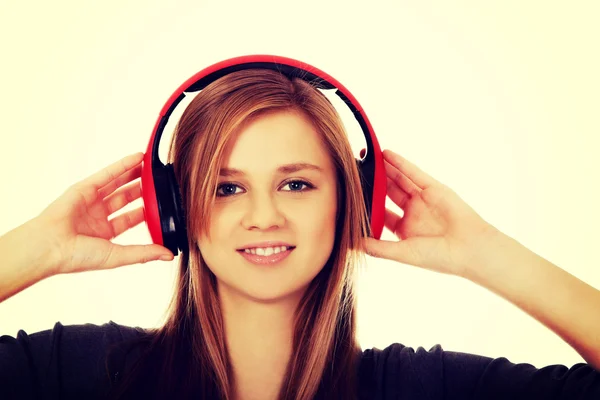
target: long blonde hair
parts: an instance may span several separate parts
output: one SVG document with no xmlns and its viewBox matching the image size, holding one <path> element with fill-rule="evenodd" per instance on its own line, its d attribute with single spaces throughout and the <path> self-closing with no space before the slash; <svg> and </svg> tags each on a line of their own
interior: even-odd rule
<svg viewBox="0 0 600 400">
<path fill-rule="evenodd" d="M 193 393 L 202 394 L 202 398 L 232 399 L 233 383 L 215 277 L 204 261 L 196 244 L 199 236 L 208 230 L 223 152 L 239 126 L 249 119 L 270 111 L 293 111 L 302 113 L 312 122 L 333 162 L 337 176 L 338 209 L 334 247 L 328 261 L 306 290 L 295 314 L 292 355 L 280 390 L 279 399 L 357 398 L 357 363 L 361 350 L 356 337 L 356 314 L 355 281 L 359 266 L 365 261 L 361 238 L 367 235 L 368 223 L 358 171 L 343 123 L 330 101 L 313 85 L 299 78 L 291 79 L 275 71 L 260 69 L 250 69 L 230 73 L 210 84 L 191 101 L 177 124 L 169 149 L 169 160 L 173 165 L 186 215 L 189 251 L 180 256 L 176 290 L 170 306 L 166 323 L 160 328 L 147 330 L 145 360 L 137 364 L 128 380 L 122 384 L 120 395 L 128 395 L 150 383 L 157 386 L 147 390 L 148 394 L 172 398 L 187 397 Z M 151 369 L 149 365 L 161 365 L 162 369 Z"/>
</svg>

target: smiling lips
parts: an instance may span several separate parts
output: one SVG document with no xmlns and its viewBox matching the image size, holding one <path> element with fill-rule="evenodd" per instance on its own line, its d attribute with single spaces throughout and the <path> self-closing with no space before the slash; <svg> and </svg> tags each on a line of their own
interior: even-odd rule
<svg viewBox="0 0 600 400">
<path fill-rule="evenodd" d="M 280 252 L 284 251 L 293 246 L 276 246 L 274 247 L 261 247 L 245 249 L 243 250 L 247 253 L 255 254 L 261 256 L 269 256 L 273 254 L 276 254 Z"/>
<path fill-rule="evenodd" d="M 275 247 L 257 248 L 238 250 L 238 251 L 245 259 L 253 263 L 259 265 L 273 265 L 280 262 L 288 256 L 296 247 L 278 246 Z"/>
</svg>

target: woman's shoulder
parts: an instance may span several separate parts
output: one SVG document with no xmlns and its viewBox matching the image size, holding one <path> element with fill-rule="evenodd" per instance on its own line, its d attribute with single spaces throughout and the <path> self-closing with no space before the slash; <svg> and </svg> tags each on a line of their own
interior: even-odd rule
<svg viewBox="0 0 600 400">
<path fill-rule="evenodd" d="M 82 341 L 82 342 L 91 341 L 102 344 L 109 345 L 122 342 L 126 342 L 148 336 L 151 331 L 137 326 L 131 326 L 119 324 L 111 320 L 102 324 L 91 323 L 64 325 L 58 321 L 50 331 L 33 333 L 31 336 L 44 335 L 59 335 L 69 340 Z"/>
<path fill-rule="evenodd" d="M 67 333 L 72 333 L 84 335 L 97 335 L 102 334 L 115 335 L 113 334 L 122 335 L 137 335 L 146 333 L 147 329 L 142 328 L 138 326 L 130 326 L 117 323 L 111 320 L 101 324 L 92 323 L 72 324 L 65 325 L 59 321 L 54 324 L 53 328 L 43 331 L 31 333 L 29 336 L 61 331 Z"/>
<path fill-rule="evenodd" d="M 138 339 L 142 339 L 150 334 L 150 330 L 135 326 L 128 326 L 116 323 L 112 320 L 102 324 L 89 323 L 64 325 L 60 322 L 56 322 L 52 328 L 31 333 L 21 330 L 13 337 L 6 335 L 0 337 L 1 352 L 17 347 L 27 350 L 35 354 L 52 353 L 59 351 L 63 357 L 73 354 L 75 356 L 96 351 L 102 351 L 120 344 L 134 342 Z"/>
<path fill-rule="evenodd" d="M 0 336 L 0 340 L 4 342 L 14 339 L 26 338 L 31 339 L 39 339 L 56 338 L 65 335 L 77 338 L 103 338 L 107 340 L 120 340 L 142 336 L 150 331 L 141 327 L 122 325 L 111 320 L 102 324 L 89 323 L 65 325 L 58 320 L 53 327 L 45 330 L 30 332 L 20 329 L 14 338 L 5 334 Z"/>
<path fill-rule="evenodd" d="M 359 371 L 359 381 L 362 388 L 372 394 L 376 393 L 382 398 L 386 398 L 392 393 L 402 393 L 407 396 L 420 396 L 420 398 L 443 398 L 443 388 L 438 383 L 443 374 L 443 356 L 444 350 L 440 344 L 436 344 L 428 350 L 421 346 L 416 349 L 400 343 L 393 343 L 383 348 L 374 347 L 363 350 L 360 358 Z"/>
<path fill-rule="evenodd" d="M 399 343 L 394 343 L 382 349 L 375 347 L 362 351 L 359 373 L 362 385 L 385 398 L 391 394 L 422 398 L 485 398 L 489 399 L 500 398 L 548 398 L 554 393 L 563 392 L 568 398 L 597 399 L 600 394 L 600 372 L 585 363 L 578 363 L 570 367 L 558 364 L 538 368 L 528 363 L 514 363 L 505 357 L 493 357 L 463 352 L 444 350 L 440 344 L 436 344 L 428 350 L 420 346 L 415 349 Z"/>
<path fill-rule="evenodd" d="M 49 393 L 49 398 L 53 398 L 51 393 L 59 394 L 61 390 L 76 393 L 88 393 L 90 389 L 102 391 L 110 384 L 109 370 L 111 364 L 119 365 L 131 357 L 133 346 L 137 343 L 142 343 L 144 338 L 149 336 L 150 331 L 139 327 L 127 326 L 110 321 L 102 324 L 85 323 L 81 324 L 64 325 L 57 321 L 52 328 L 31 333 L 19 329 L 15 337 L 7 335 L 0 336 L 0 381 L 4 387 L 14 389 L 14 393 L 24 394 L 22 398 L 29 398 L 28 394 Z"/>
<path fill-rule="evenodd" d="M 100 346 L 105 346 L 144 337 L 148 335 L 151 331 L 138 327 L 128 326 L 116 323 L 112 320 L 102 324 L 87 323 L 79 324 L 63 325 L 60 321 L 55 323 L 53 327 L 49 329 L 33 332 L 27 332 L 21 329 L 17 333 L 15 337 L 5 335 L 0 336 L 0 343 L 3 351 L 12 346 L 18 345 L 30 348 L 35 348 L 39 346 L 56 346 L 60 345 L 63 349 L 71 347 L 78 350 L 84 350 Z"/>
</svg>

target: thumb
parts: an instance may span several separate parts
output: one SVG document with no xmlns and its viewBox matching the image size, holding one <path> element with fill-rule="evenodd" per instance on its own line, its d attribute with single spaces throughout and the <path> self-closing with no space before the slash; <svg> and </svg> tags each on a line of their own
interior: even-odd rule
<svg viewBox="0 0 600 400">
<path fill-rule="evenodd" d="M 112 243 L 114 244 L 110 255 L 104 267 L 107 269 L 128 265 L 143 263 L 159 260 L 168 261 L 173 260 L 174 256 L 169 250 L 162 246 L 154 244 L 146 245 L 129 245 L 125 246 Z M 166 256 L 169 259 L 162 259 Z"/>
<path fill-rule="evenodd" d="M 365 238 L 365 246 L 367 254 L 374 257 L 396 261 L 404 264 L 408 264 L 416 266 L 420 265 L 422 261 L 422 257 L 414 246 L 414 240 L 408 239 L 397 241 L 380 240 L 368 237 L 370 238 Z"/>
</svg>

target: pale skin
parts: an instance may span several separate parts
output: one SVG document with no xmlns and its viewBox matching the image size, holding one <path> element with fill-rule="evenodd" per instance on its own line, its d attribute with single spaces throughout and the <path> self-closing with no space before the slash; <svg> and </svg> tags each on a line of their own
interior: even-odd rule
<svg viewBox="0 0 600 400">
<path fill-rule="evenodd" d="M 400 241 L 385 241 L 366 238 L 367 251 L 371 255 L 465 278 L 499 295 L 514 304 L 553 331 L 575 349 L 590 366 L 600 372 L 600 291 L 582 281 L 528 249 L 512 238 L 486 223 L 454 192 L 428 175 L 403 157 L 389 150 L 384 150 L 384 156 L 388 181 L 388 195 L 404 212 L 403 218 L 386 209 L 385 226 L 398 237 Z"/>
<path fill-rule="evenodd" d="M 217 187 L 218 196 L 212 210 L 210 228 L 211 242 L 204 236 L 200 237 L 198 244 L 205 261 L 217 278 L 218 291 L 222 307 L 228 348 L 234 371 L 236 399 L 276 399 L 291 354 L 294 312 L 306 288 L 322 268 L 331 254 L 335 235 L 336 195 L 336 180 L 334 166 L 311 123 L 295 113 L 271 113 L 244 125 L 236 138 L 226 150 Z M 253 265 L 244 259 L 236 250 L 249 244 L 267 240 L 285 241 L 297 248 L 276 268 Z M 298 167 L 286 172 L 278 171 L 281 166 L 289 166 L 295 163 L 311 164 L 319 169 Z M 225 169 L 238 171 L 226 173 Z"/>
<path fill-rule="evenodd" d="M 400 155 L 389 150 L 383 152 L 388 183 L 388 197 L 404 211 L 402 217 L 386 210 L 385 226 L 398 237 L 399 241 L 387 241 L 365 238 L 368 253 L 374 256 L 465 278 L 494 292 L 521 308 L 569 343 L 591 366 L 600 371 L 600 292 L 521 245 L 486 222 L 453 191 L 431 177 Z M 5 299 L 47 277 L 58 274 L 110 268 L 156 260 L 162 255 L 172 256 L 168 250 L 159 245 L 138 245 L 122 246 L 111 243 L 111 239 L 142 222 L 141 208 L 118 218 L 109 219 L 110 215 L 142 195 L 138 183 L 130 183 L 139 177 L 142 153 L 126 157 L 73 186 L 37 217 L 0 237 L 0 250 L 5 257 L 0 278 L 0 301 Z M 272 399 L 279 387 L 280 375 L 262 375 L 264 380 L 257 383 L 253 380 L 257 376 L 243 375 L 247 365 L 261 365 L 264 371 L 279 371 L 289 358 L 290 321 L 288 312 L 295 307 L 299 288 L 291 282 L 288 292 L 269 293 L 270 299 L 277 299 L 277 306 L 269 307 L 267 302 L 261 303 L 257 292 L 245 293 L 232 285 L 224 307 L 228 339 L 232 348 L 232 361 L 236 366 L 236 380 L 239 385 L 239 399 L 253 399 L 253 395 L 269 393 Z M 281 211 L 282 201 L 262 203 L 260 213 L 250 207 L 243 228 L 256 231 L 284 229 L 287 214 Z M 245 189 L 261 196 L 278 193 L 285 177 L 251 175 L 253 171 L 245 171 L 252 177 Z M 247 324 L 235 310 L 250 312 L 252 324 Z M 299 240 L 294 229 L 287 240 Z M 243 326 L 248 335 L 233 335 L 242 331 L 238 326 Z M 280 353 L 264 351 L 280 347 Z M 265 332 L 267 323 L 272 328 Z"/>
</svg>

